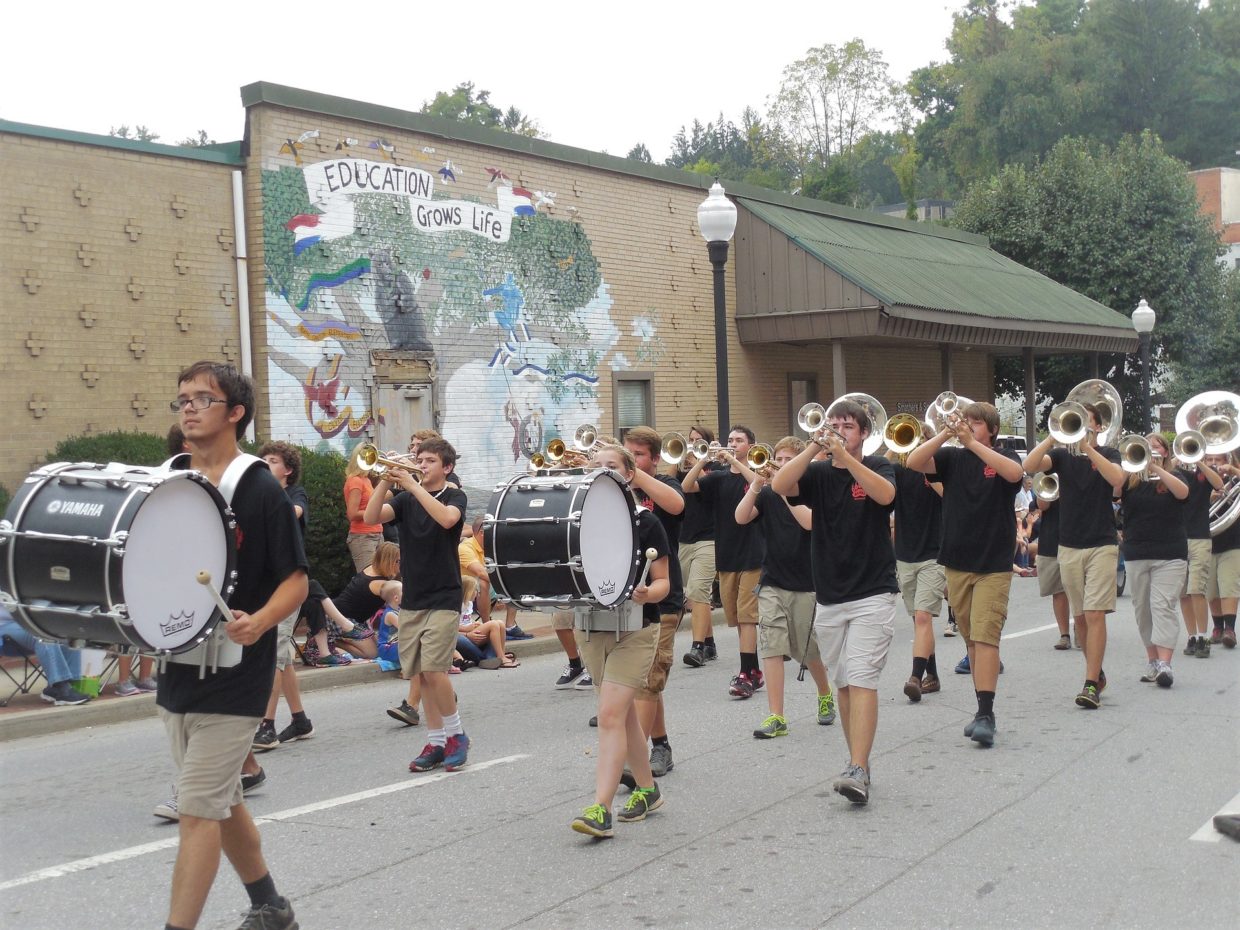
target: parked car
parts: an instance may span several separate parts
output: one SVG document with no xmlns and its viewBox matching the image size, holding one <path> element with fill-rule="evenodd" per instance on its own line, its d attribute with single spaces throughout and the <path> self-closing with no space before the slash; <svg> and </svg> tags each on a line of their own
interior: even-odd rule
<svg viewBox="0 0 1240 930">
<path fill-rule="evenodd" d="M 1028 451 L 1025 436 L 1007 434 L 999 434 L 996 439 L 996 448 L 1010 450 L 1016 452 L 1022 464 L 1027 457 Z"/>
</svg>

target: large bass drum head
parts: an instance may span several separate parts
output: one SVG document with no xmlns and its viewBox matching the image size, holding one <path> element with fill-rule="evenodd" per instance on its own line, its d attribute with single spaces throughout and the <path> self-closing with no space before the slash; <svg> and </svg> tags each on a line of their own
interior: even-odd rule
<svg viewBox="0 0 1240 930">
<path fill-rule="evenodd" d="M 138 634 L 155 649 L 179 651 L 197 641 L 217 610 L 211 594 L 195 578 L 200 570 L 210 571 L 213 587 L 223 592 L 228 584 L 230 541 L 219 501 L 205 485 L 187 476 L 179 477 L 174 477 L 154 487 L 139 509 L 129 532 L 123 563 L 123 592 L 129 615 Z"/>
<path fill-rule="evenodd" d="M 610 472 L 601 472 L 595 479 L 586 493 L 581 516 L 580 544 L 583 567 L 589 589 L 603 606 L 610 606 L 621 601 L 635 571 L 635 561 L 638 544 L 633 500 Z"/>
</svg>

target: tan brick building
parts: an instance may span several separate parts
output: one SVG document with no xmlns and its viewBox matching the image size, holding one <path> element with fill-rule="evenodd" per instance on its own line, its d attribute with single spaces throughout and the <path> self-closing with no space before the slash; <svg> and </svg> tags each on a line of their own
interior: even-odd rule
<svg viewBox="0 0 1240 930">
<path fill-rule="evenodd" d="M 644 421 L 663 431 L 717 422 L 712 269 L 695 218 L 711 178 L 267 83 L 244 87 L 245 142 L 199 150 L 153 145 L 0 122 L 2 252 L 5 394 L 0 481 L 11 487 L 62 437 L 91 431 L 138 428 L 162 434 L 174 419 L 165 406 L 178 368 L 200 357 L 228 357 L 254 373 L 260 388 L 257 434 L 346 450 L 363 438 L 401 447 L 412 428 L 435 424 L 459 447 L 466 484 L 481 488 L 525 465 L 530 453 L 587 421 L 610 433 Z M 946 387 L 977 399 L 991 398 L 993 354 L 1049 352 L 1131 351 L 1136 341 L 1126 318 L 1000 257 L 978 237 L 725 182 L 740 214 L 726 274 L 730 417 L 771 442 L 793 429 L 796 408 L 808 398 L 826 403 L 845 390 L 873 394 L 889 409 L 919 412 Z"/>
</svg>

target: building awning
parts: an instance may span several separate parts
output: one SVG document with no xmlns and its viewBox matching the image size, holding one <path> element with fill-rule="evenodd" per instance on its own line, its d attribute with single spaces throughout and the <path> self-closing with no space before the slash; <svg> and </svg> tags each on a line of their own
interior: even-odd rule
<svg viewBox="0 0 1240 930">
<path fill-rule="evenodd" d="M 1039 353 L 1133 352 L 1139 340 L 1127 317 L 991 250 L 984 238 L 926 224 L 897 223 L 886 217 L 873 224 L 850 214 L 833 215 L 815 204 L 807 210 L 741 197 L 735 246 L 738 332 L 743 343 L 862 339 L 870 341 L 900 340 L 977 347 L 1002 355 L 1030 348 Z"/>
</svg>

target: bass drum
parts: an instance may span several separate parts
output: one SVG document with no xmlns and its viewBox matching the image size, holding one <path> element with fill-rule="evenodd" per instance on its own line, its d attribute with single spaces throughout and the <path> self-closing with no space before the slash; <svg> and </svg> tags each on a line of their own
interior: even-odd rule
<svg viewBox="0 0 1240 930">
<path fill-rule="evenodd" d="M 200 570 L 225 583 L 221 592 L 226 600 L 235 585 L 235 523 L 220 493 L 198 472 L 157 469 L 119 464 L 59 463 L 33 472 L 18 490 L 0 527 L 0 597 L 19 623 L 40 639 L 97 647 L 158 654 L 183 653 L 205 641 L 222 618 L 211 593 L 195 579 Z"/>
<path fill-rule="evenodd" d="M 489 505 L 484 527 L 484 543 L 490 580 L 496 596 L 522 606 L 611 607 L 629 598 L 635 585 L 642 560 L 638 541 L 636 503 L 630 490 L 613 471 L 603 469 L 588 471 L 559 471 L 517 476 L 496 489 Z"/>
</svg>

